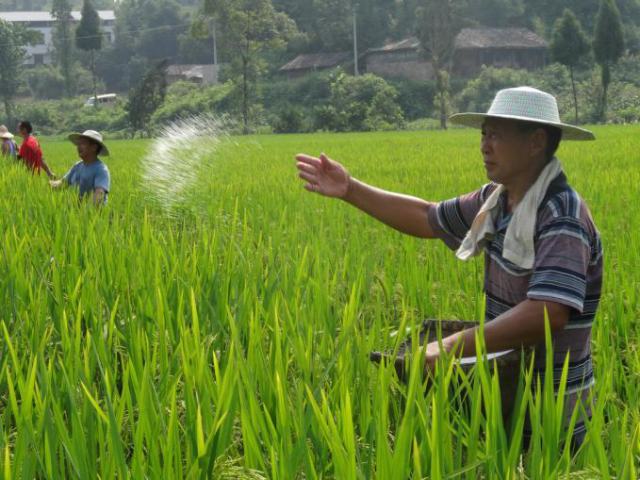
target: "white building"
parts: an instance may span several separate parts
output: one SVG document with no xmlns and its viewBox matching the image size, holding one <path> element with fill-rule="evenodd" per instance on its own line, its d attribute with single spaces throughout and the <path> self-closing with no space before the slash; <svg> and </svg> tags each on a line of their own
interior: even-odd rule
<svg viewBox="0 0 640 480">
<path fill-rule="evenodd" d="M 41 32 L 43 36 L 43 40 L 37 45 L 26 45 L 27 58 L 24 64 L 31 65 L 44 65 L 52 63 L 52 56 L 53 52 L 52 37 L 55 26 L 55 19 L 51 16 L 50 12 L 42 11 L 36 12 L 0 12 L 0 19 L 12 23 L 22 24 L 29 29 Z M 115 38 L 115 11 L 98 11 L 100 17 L 102 21 L 101 26 L 107 41 L 113 43 Z M 81 17 L 81 12 L 73 10 L 72 14 L 74 26 L 80 23 Z"/>
</svg>

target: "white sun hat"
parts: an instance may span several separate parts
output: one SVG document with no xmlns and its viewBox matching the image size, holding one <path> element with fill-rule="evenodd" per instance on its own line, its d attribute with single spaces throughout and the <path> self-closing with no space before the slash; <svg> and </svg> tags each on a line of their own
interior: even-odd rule
<svg viewBox="0 0 640 480">
<path fill-rule="evenodd" d="M 103 140 L 102 136 L 98 131 L 88 130 L 81 134 L 79 133 L 74 133 L 69 135 L 68 138 L 73 144 L 78 145 L 79 138 L 86 138 L 91 140 L 97 143 L 101 146 L 101 149 L 97 156 L 109 156 L 109 151 Z"/>
<path fill-rule="evenodd" d="M 562 140 L 575 140 L 582 141 L 595 140 L 595 135 L 587 130 L 561 122 L 557 102 L 554 96 L 542 91 L 529 87 L 520 87 L 502 90 L 498 92 L 488 113 L 461 113 L 453 115 L 450 119 L 452 123 L 473 128 L 481 128 L 486 118 L 499 118 L 539 123 L 559 128 L 563 133 Z"/>
</svg>

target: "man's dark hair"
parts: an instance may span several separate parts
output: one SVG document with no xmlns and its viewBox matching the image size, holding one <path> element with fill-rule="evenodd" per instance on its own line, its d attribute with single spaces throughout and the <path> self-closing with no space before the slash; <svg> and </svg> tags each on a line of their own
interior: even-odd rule
<svg viewBox="0 0 640 480">
<path fill-rule="evenodd" d="M 523 134 L 528 134 L 533 132 L 538 129 L 542 129 L 545 131 L 547 138 L 547 145 L 545 157 L 547 163 L 551 162 L 559 147 L 563 134 L 562 130 L 560 128 L 544 124 L 534 122 L 522 121 L 517 121 L 516 124 L 518 131 Z"/>
<path fill-rule="evenodd" d="M 21 129 L 24 128 L 30 135 L 33 131 L 33 127 L 31 123 L 31 122 L 24 120 L 22 122 L 21 120 L 18 126 L 20 130 Z"/>
</svg>

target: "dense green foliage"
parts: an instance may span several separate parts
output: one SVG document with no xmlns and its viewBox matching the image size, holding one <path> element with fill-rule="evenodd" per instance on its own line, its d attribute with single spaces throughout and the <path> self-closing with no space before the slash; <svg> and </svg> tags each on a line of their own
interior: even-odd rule
<svg viewBox="0 0 640 480">
<path fill-rule="evenodd" d="M 317 108 L 315 113 L 316 119 L 315 126 L 317 130 L 323 130 L 343 132 L 350 131 L 357 131 L 386 130 L 402 127 L 404 120 L 402 111 L 396 102 L 398 94 L 396 90 L 381 78 L 373 75 L 367 74 L 357 77 L 340 74 L 331 84 L 328 104 Z"/>
<path fill-rule="evenodd" d="M 404 237 L 339 202 L 308 195 L 296 178 L 292 154 L 324 151 L 343 162 L 356 177 L 382 187 L 439 201 L 472 190 L 486 181 L 478 148 L 479 134 L 468 131 L 260 137 L 238 138 L 218 155 L 203 185 L 204 208 L 171 219 L 145 198 L 139 175 L 145 141 L 110 142 L 113 185 L 108 206 L 100 212 L 89 204 L 77 205 L 75 192 L 51 192 L 45 181 L 9 164 L 0 165 L 2 252 L 0 267 L 0 473 L 4 478 L 378 478 L 382 479 L 433 478 L 568 478 L 637 479 L 640 432 L 639 334 L 640 292 L 637 280 L 639 210 L 632 207 L 640 179 L 637 164 L 640 133 L 638 127 L 599 127 L 597 144 L 565 144 L 559 153 L 571 181 L 589 204 L 602 235 L 606 254 L 604 294 L 592 335 L 598 404 L 584 447 L 574 458 L 563 452 L 564 434 L 557 422 L 559 411 L 548 384 L 539 386 L 546 394 L 527 397 L 522 407 L 536 413 L 534 447 L 521 458 L 516 435 L 501 425 L 495 387 L 484 368 L 468 379 L 471 410 L 460 409 L 455 371 L 439 368 L 435 387 L 424 394 L 417 374 L 404 386 L 390 369 L 375 367 L 368 359 L 369 350 L 391 348 L 403 338 L 390 338 L 390 331 L 415 326 L 425 317 L 472 319 L 482 313 L 482 259 L 462 264 L 441 244 Z M 72 144 L 44 142 L 44 154 L 56 173 L 62 173 L 76 161 Z"/>
</svg>

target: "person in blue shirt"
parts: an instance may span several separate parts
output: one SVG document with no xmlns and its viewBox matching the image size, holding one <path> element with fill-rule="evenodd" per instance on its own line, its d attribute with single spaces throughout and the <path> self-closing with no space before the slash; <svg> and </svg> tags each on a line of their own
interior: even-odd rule
<svg viewBox="0 0 640 480">
<path fill-rule="evenodd" d="M 64 186 L 77 186 L 79 190 L 79 200 L 91 195 L 94 205 L 106 205 L 110 188 L 110 173 L 108 167 L 98 158 L 109 156 L 109 151 L 103 140 L 102 135 L 96 131 L 88 130 L 81 134 L 69 134 L 69 140 L 77 146 L 78 155 L 81 160 L 74 165 L 60 180 L 50 182 L 51 188 L 60 188 Z"/>
</svg>

